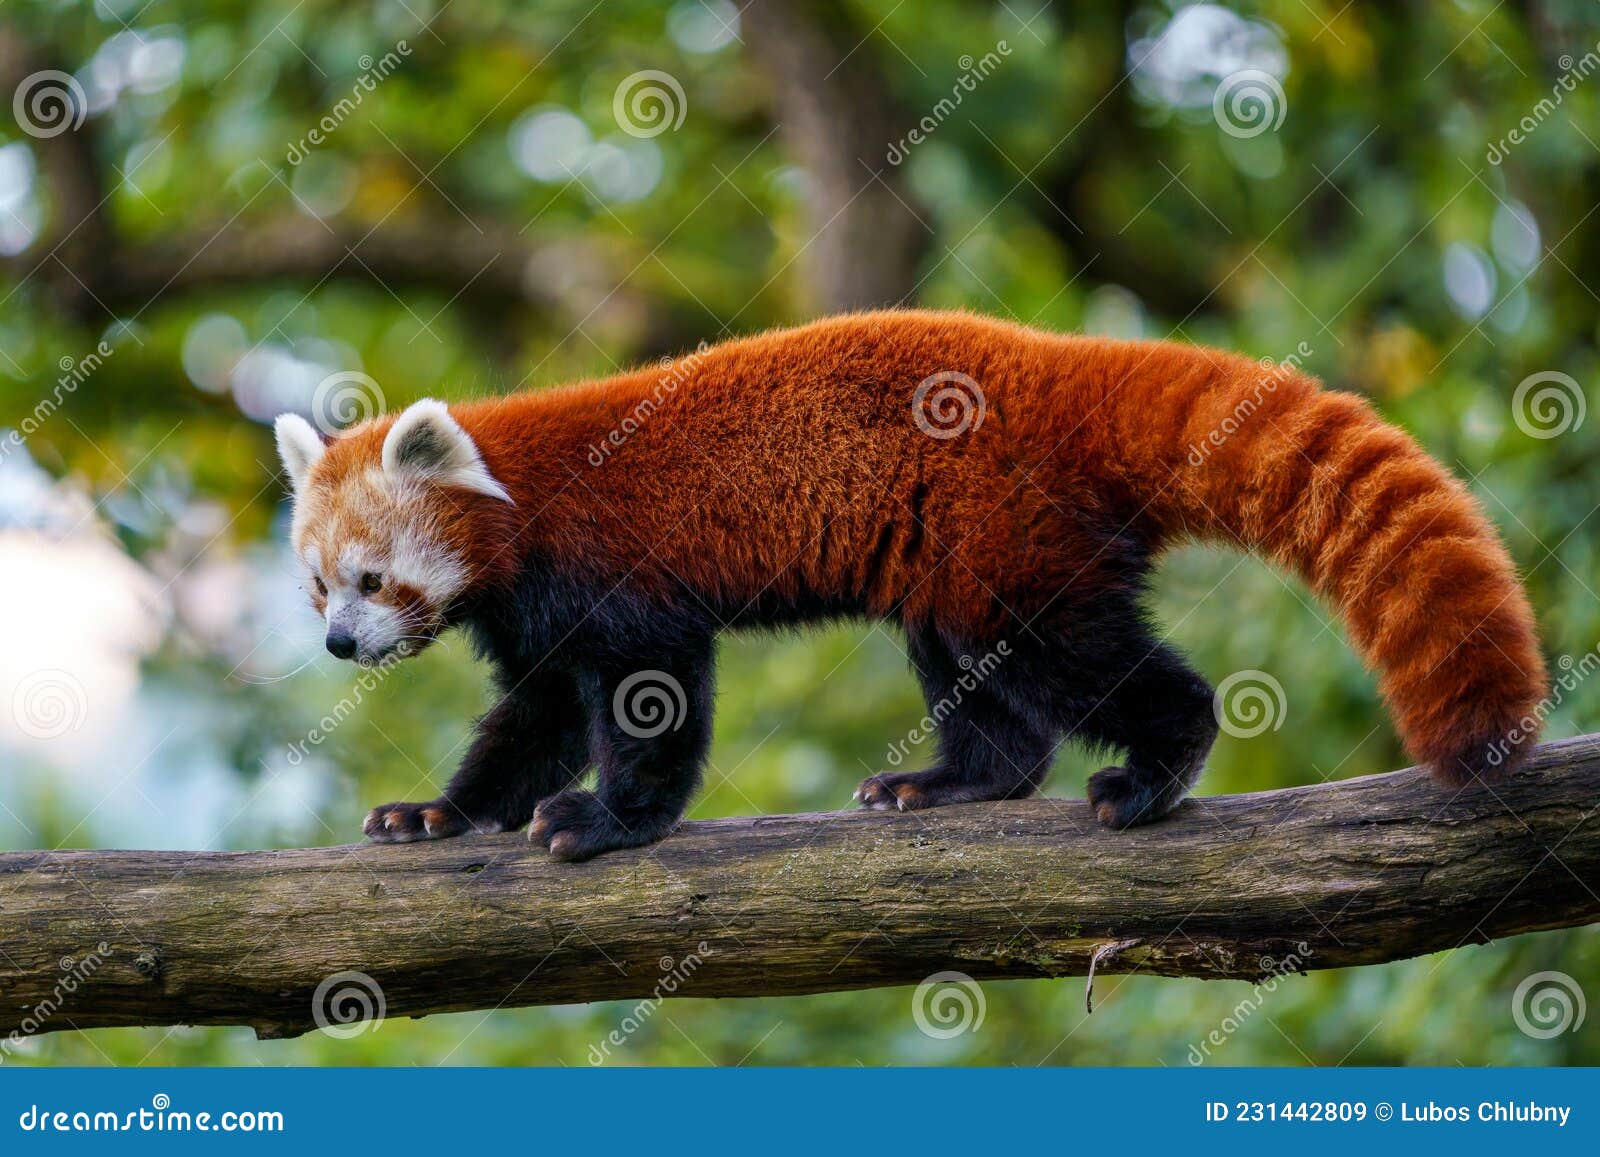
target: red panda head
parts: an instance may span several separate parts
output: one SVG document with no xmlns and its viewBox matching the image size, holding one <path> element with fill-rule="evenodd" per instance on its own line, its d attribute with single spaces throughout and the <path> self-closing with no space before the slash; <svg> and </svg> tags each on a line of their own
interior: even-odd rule
<svg viewBox="0 0 1600 1157">
<path fill-rule="evenodd" d="M 441 402 L 425 398 L 394 418 L 377 418 L 326 441 L 298 414 L 280 415 L 275 428 L 279 452 L 294 491 L 291 545 L 308 572 L 307 592 L 327 623 L 327 646 L 335 655 L 367 664 L 418 653 L 445 627 L 448 609 L 474 582 L 468 551 L 473 510 L 486 500 L 511 503 L 509 492 L 490 474 L 474 442 Z"/>
</svg>

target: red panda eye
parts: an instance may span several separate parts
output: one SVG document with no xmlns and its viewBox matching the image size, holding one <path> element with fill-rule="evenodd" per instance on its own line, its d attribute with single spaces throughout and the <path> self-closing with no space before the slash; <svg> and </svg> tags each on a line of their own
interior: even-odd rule
<svg viewBox="0 0 1600 1157">
<path fill-rule="evenodd" d="M 383 583 L 379 575 L 368 572 L 362 575 L 360 582 L 360 589 L 363 594 L 372 594 L 381 589 Z"/>
<path fill-rule="evenodd" d="M 319 595 L 326 597 L 328 593 L 328 589 L 323 579 L 319 576 L 314 576 L 314 581 L 316 589 Z"/>
</svg>

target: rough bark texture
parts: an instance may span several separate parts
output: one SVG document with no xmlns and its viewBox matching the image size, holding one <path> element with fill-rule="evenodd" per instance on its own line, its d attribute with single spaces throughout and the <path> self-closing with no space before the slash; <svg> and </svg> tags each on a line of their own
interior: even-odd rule
<svg viewBox="0 0 1600 1157">
<path fill-rule="evenodd" d="M 249 1024 L 265 1037 L 297 1034 L 317 1025 L 316 990 L 331 975 L 357 969 L 381 987 L 388 1016 L 647 996 L 666 987 L 694 997 L 775 995 L 915 983 L 942 969 L 998 979 L 1139 971 L 1176 976 L 1253 978 L 1283 966 L 1317 969 L 1388 961 L 1509 935 L 1600 921 L 1600 735 L 1546 745 L 1509 784 L 1453 794 L 1412 771 L 1251 795 L 1194 799 L 1161 824 L 1119 834 L 1096 826 L 1083 802 L 1054 799 L 962 806 L 915 814 L 847 813 L 691 822 L 663 844 L 575 865 L 555 863 L 514 834 L 418 844 L 243 853 L 77 851 L 0 854 L 0 1032 L 118 1025 Z M 338 981 L 320 999 L 324 1017 L 338 992 Z"/>
</svg>

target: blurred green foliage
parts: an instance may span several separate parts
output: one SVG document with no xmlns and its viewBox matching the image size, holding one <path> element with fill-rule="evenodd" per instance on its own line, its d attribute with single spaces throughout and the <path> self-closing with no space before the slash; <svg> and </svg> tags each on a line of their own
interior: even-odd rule
<svg viewBox="0 0 1600 1157">
<path fill-rule="evenodd" d="M 49 246 L 59 207 L 42 140 L 0 121 L 0 424 L 20 424 L 102 337 L 114 351 L 0 467 L 0 543 L 97 533 L 152 577 L 141 615 L 154 638 L 119 651 L 139 677 L 109 748 L 20 743 L 0 750 L 0 847 L 283 846 L 348 842 L 369 805 L 441 784 L 487 691 L 484 673 L 454 641 L 383 679 L 303 762 L 287 753 L 353 685 L 349 670 L 316 658 L 318 628 L 283 549 L 285 510 L 265 420 L 335 369 L 367 373 L 388 405 L 547 386 L 723 336 L 806 319 L 807 180 L 776 132 L 771 74 L 738 38 L 733 5 L 643 0 L 255 5 L 232 0 L 10 0 L 0 20 L 85 84 L 97 154 L 111 175 L 103 208 L 128 252 L 203 227 L 475 228 L 491 220 L 538 245 L 531 301 L 492 309 L 444 288 L 392 287 L 345 274 L 161 291 L 99 320 L 62 309 Z M 1597 339 L 1600 298 L 1600 76 L 1571 77 L 1600 40 L 1600 12 L 1590 3 L 1395 5 L 1288 0 L 1208 6 L 852 1 L 846 9 L 866 55 L 913 120 L 948 94 L 970 58 L 1006 42 L 1008 56 L 907 159 L 903 178 L 930 230 L 914 298 L 1064 329 L 1179 337 L 1281 359 L 1297 352 L 1329 383 L 1362 392 L 1472 484 L 1523 567 L 1552 660 L 1600 646 Z M 1091 1018 L 1079 982 L 988 984 L 982 1029 L 943 1041 L 917 1031 L 906 988 L 789 999 L 666 1003 L 610 1063 L 1181 1064 L 1252 992 L 1246 984 L 1102 977 Z M 1536 935 L 1395 965 L 1287 978 L 1210 1055 L 1221 1064 L 1600 1064 L 1600 1021 L 1545 1041 L 1517 1031 L 1511 991 L 1530 972 L 1556 968 L 1599 991 L 1600 938 L 1590 929 Z M 1251 791 L 1387 769 L 1405 762 L 1373 689 L 1328 612 L 1291 579 L 1222 551 L 1188 548 L 1168 558 L 1154 600 L 1159 619 L 1213 681 L 1245 667 L 1272 671 L 1289 693 L 1287 727 L 1218 743 L 1202 792 Z M 836 808 L 923 712 L 893 632 L 852 623 L 795 637 L 723 640 L 714 765 L 696 817 Z M 583 1064 L 631 1005 L 596 1005 L 393 1020 L 357 1038 L 256 1043 L 247 1030 L 126 1030 L 48 1034 L 19 1055 L 43 1063 Z M 620 81 L 643 68 L 667 71 L 686 93 L 683 124 L 648 140 L 618 133 L 612 101 Z M 1282 84 L 1283 122 L 1251 136 L 1225 132 L 1211 98 L 1225 74 L 1264 71 Z M 1590 418 L 1556 437 L 1534 437 L 1518 421 L 1517 384 L 1546 370 L 1569 375 Z M 60 632 L 75 630 L 75 611 L 51 602 L 42 554 L 7 559 L 7 636 L 49 607 Z M 402 40 L 406 59 L 298 165 L 287 151 Z M 1551 737 L 1600 729 L 1600 688 L 1579 686 L 1553 715 Z M 1066 749 L 1049 794 L 1078 797 L 1090 762 Z M 1528 116 L 1536 126 L 1494 162 L 1490 149 Z M 566 173 L 540 177 L 564 147 Z"/>
</svg>

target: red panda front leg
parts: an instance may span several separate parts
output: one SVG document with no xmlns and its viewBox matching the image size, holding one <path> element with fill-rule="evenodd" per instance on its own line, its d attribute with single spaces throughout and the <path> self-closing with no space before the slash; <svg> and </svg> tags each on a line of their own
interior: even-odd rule
<svg viewBox="0 0 1600 1157">
<path fill-rule="evenodd" d="M 441 797 L 425 803 L 390 803 L 371 810 L 364 825 L 365 835 L 377 842 L 404 842 L 449 837 L 472 832 L 500 832 L 522 828 L 530 819 L 539 800 L 577 780 L 589 763 L 590 730 L 573 676 L 553 670 L 500 675 L 505 690 L 493 708 L 478 721 L 476 738 Z"/>
<path fill-rule="evenodd" d="M 698 786 L 711 741 L 713 686 L 712 643 L 710 638 L 670 654 L 637 654 L 623 667 L 585 676 L 585 698 L 590 701 L 593 718 L 591 742 L 600 775 L 596 791 L 567 790 L 542 801 L 535 811 L 528 838 L 546 847 L 557 860 L 578 861 L 615 849 L 646 845 L 662 839 L 676 827 Z"/>
</svg>

